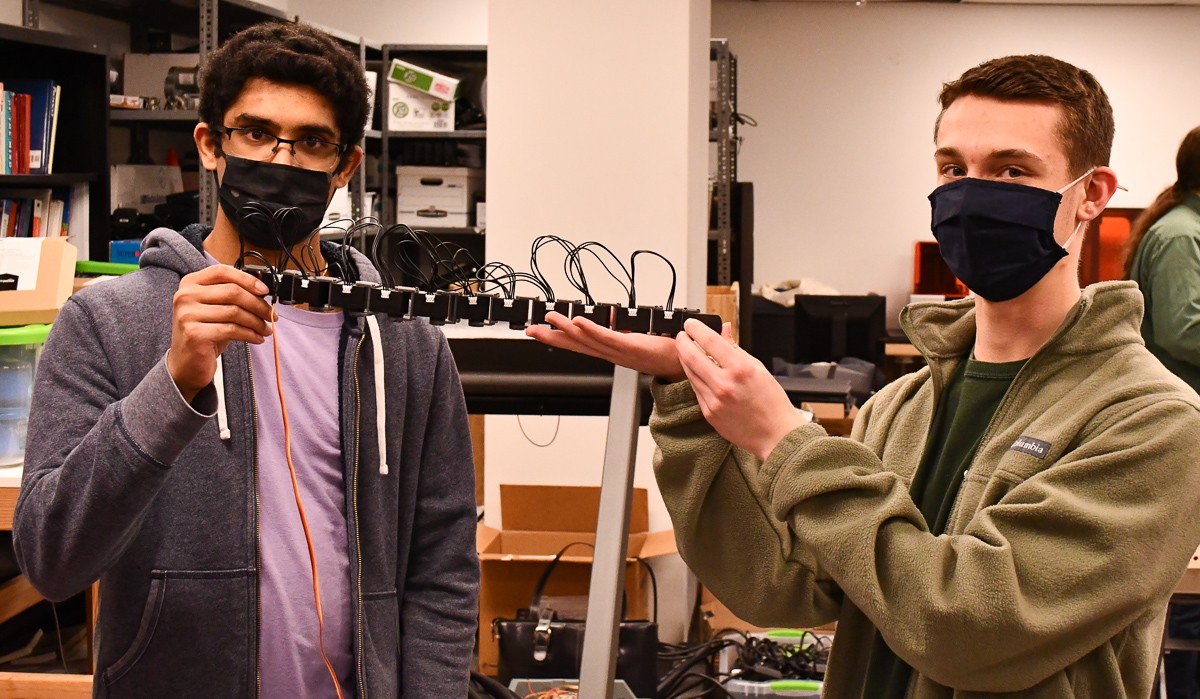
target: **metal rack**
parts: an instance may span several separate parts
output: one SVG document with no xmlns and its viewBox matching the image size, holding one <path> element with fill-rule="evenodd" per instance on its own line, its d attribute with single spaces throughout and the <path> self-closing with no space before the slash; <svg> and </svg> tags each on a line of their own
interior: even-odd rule
<svg viewBox="0 0 1200 699">
<path fill-rule="evenodd" d="M 733 282 L 732 259 L 732 211 L 733 185 L 737 180 L 737 152 L 738 124 L 736 119 L 737 79 L 737 58 L 731 52 L 727 39 L 713 39 L 710 44 L 710 60 L 716 63 L 717 91 L 714 113 L 716 123 L 710 135 L 710 142 L 717 143 L 717 177 L 712 189 L 716 207 L 716 226 L 709 231 L 709 239 L 717 242 L 717 285 L 729 285 Z"/>
<path fill-rule="evenodd" d="M 377 55 L 381 50 L 380 44 L 330 28 L 253 0 L 197 0 L 197 16 L 189 8 L 155 0 L 130 0 L 120 3 L 85 0 L 23 0 L 23 22 L 26 27 L 37 28 L 40 22 L 40 11 L 43 4 L 60 6 L 129 23 L 132 30 L 134 50 L 149 50 L 140 37 L 151 29 L 162 29 L 181 34 L 197 35 L 201 63 L 206 59 L 208 52 L 215 50 L 222 38 L 250 24 L 270 19 L 294 22 L 303 22 L 315 26 L 354 50 L 363 65 L 367 64 L 369 52 Z M 113 112 L 111 122 L 132 129 L 144 135 L 146 129 L 186 128 L 198 121 L 199 115 L 195 111 L 163 112 Z M 216 219 L 216 187 L 212 177 L 200 167 L 198 206 L 200 221 L 211 225 Z M 350 182 L 353 216 L 362 216 L 361 206 L 365 192 L 364 177 L 360 168 Z M 368 136 L 359 144 L 365 149 Z"/>
</svg>

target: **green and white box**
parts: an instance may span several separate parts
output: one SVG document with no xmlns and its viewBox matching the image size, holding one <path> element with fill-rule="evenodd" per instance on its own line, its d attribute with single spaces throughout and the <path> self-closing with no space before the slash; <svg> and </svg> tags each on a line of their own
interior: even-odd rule
<svg viewBox="0 0 1200 699">
<path fill-rule="evenodd" d="M 455 104 L 453 100 L 446 101 L 412 88 L 392 82 L 389 86 L 389 102 L 387 116 L 387 129 L 391 131 L 453 131 L 455 122 Z"/>
<path fill-rule="evenodd" d="M 455 78 L 438 73 L 432 70 L 396 59 L 392 59 L 388 75 L 388 79 L 395 83 L 407 86 L 414 89 L 446 101 L 453 101 L 458 95 L 459 80 Z"/>
</svg>

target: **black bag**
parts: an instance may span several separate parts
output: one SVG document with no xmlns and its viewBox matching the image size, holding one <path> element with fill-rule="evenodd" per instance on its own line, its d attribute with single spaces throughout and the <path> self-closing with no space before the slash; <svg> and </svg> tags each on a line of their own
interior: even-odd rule
<svg viewBox="0 0 1200 699">
<path fill-rule="evenodd" d="M 591 545 L 577 541 L 563 548 L 545 570 L 536 586 L 527 616 L 518 612 L 518 618 L 493 620 L 493 636 L 499 640 L 498 676 L 506 687 L 512 678 L 549 679 L 579 679 L 582 659 L 585 623 L 580 621 L 560 621 L 552 609 L 542 608 L 541 598 L 548 579 L 566 551 L 574 545 Z M 619 628 L 616 677 L 626 682 L 632 692 L 641 699 L 657 699 L 657 672 L 656 663 L 658 648 L 657 605 L 657 588 L 653 573 L 646 565 L 652 583 L 655 621 L 621 621 Z"/>
</svg>

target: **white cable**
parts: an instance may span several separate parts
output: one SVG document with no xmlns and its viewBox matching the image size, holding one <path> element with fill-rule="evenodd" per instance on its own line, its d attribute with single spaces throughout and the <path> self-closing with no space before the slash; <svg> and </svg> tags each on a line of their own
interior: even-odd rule
<svg viewBox="0 0 1200 699">
<path fill-rule="evenodd" d="M 389 471 L 387 463 L 387 452 L 385 426 L 386 411 L 385 402 L 384 361 L 382 342 L 382 335 L 378 321 L 374 315 L 366 315 L 366 322 L 368 333 L 372 338 L 375 395 L 376 409 L 376 424 L 380 465 L 379 469 L 380 475 L 387 475 Z"/>
<path fill-rule="evenodd" d="M 218 354 L 216 368 L 213 380 L 217 396 L 217 417 L 220 439 L 227 442 L 231 437 L 231 431 L 230 431 L 225 399 L 225 390 L 223 374 L 223 364 L 222 357 Z"/>
</svg>

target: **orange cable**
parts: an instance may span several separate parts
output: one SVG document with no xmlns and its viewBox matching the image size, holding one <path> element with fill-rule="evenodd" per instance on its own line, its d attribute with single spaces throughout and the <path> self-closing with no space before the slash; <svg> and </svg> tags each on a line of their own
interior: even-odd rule
<svg viewBox="0 0 1200 699">
<path fill-rule="evenodd" d="M 307 544 L 312 570 L 314 596 L 319 630 L 319 646 L 322 658 L 335 686 L 338 699 L 344 699 L 340 683 L 324 649 L 323 638 L 323 614 L 320 595 L 318 569 L 312 537 L 306 517 L 291 453 L 290 434 L 290 426 L 287 413 L 282 380 L 279 355 L 277 315 L 274 301 L 272 307 L 272 340 L 278 393 L 281 409 L 284 432 L 285 454 L 293 487 L 295 498 Z"/>
</svg>

